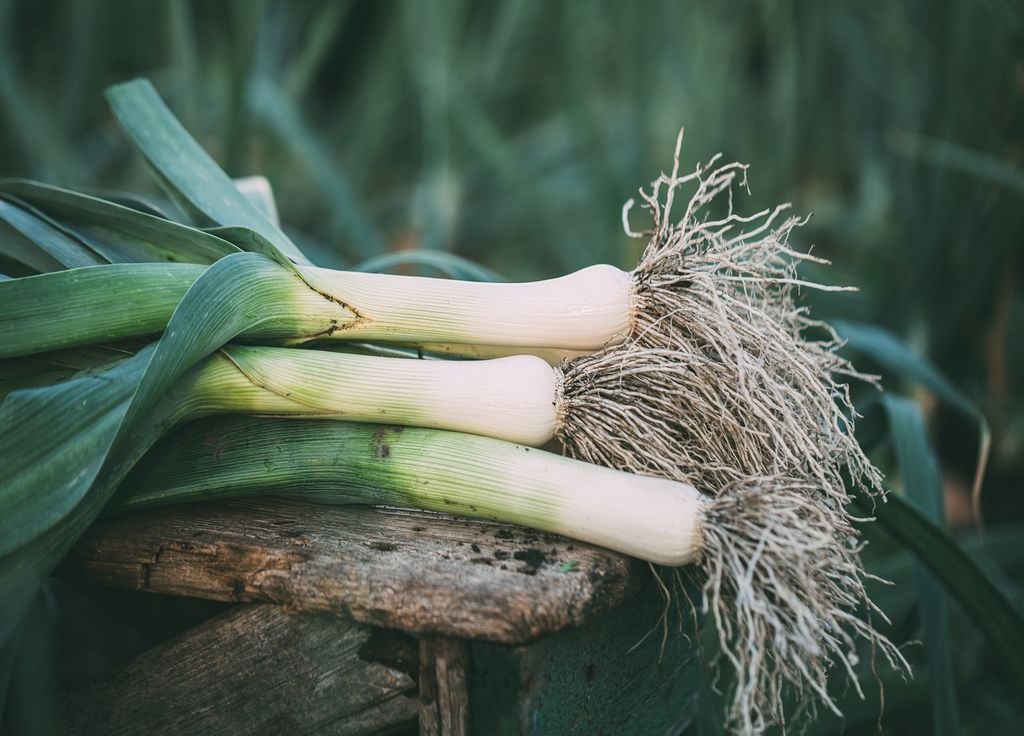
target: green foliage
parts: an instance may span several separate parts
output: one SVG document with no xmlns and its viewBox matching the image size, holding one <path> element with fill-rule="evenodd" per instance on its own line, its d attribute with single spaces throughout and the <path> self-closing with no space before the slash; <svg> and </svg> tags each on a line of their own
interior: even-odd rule
<svg viewBox="0 0 1024 736">
<path fill-rule="evenodd" d="M 299 262 L 307 262 L 302 254 L 279 228 L 267 219 L 262 212 L 241 193 L 223 171 L 182 127 L 147 80 L 136 80 L 110 87 L 106 94 L 114 114 L 126 135 L 148 162 L 166 193 L 190 219 L 198 224 L 248 229 L 256 233 L 269 243 L 266 254 L 280 259 L 291 258 Z"/>
<path fill-rule="evenodd" d="M 76 345 L 118 339 L 126 335 L 147 335 L 161 332 L 180 300 L 205 269 L 200 265 L 176 264 L 172 267 L 162 264 L 131 263 L 63 270 L 10 280 L 0 284 L 0 328 L 5 338 L 0 348 L 0 358 L 24 355 Z"/>
<path fill-rule="evenodd" d="M 54 186 L 26 180 L 2 180 L 0 184 L 0 196 L 8 196 L 33 207 L 39 217 L 55 223 L 69 237 L 76 239 L 80 247 L 90 249 L 100 257 L 91 263 L 184 261 L 201 264 L 210 264 L 222 257 L 238 250 L 228 242 L 209 233 L 174 222 L 158 211 L 149 211 L 145 201 L 123 205 L 106 198 L 95 197 Z M 45 247 L 45 243 L 39 239 L 33 239 L 38 246 Z M 74 267 L 69 263 L 64 263 L 64 267 Z"/>
</svg>

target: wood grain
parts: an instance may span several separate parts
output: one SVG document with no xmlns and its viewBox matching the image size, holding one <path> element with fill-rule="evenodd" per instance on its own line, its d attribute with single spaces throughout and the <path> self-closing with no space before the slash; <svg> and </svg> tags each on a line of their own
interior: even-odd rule
<svg viewBox="0 0 1024 736">
<path fill-rule="evenodd" d="M 112 586 L 225 601 L 276 602 L 295 610 L 335 612 L 363 623 L 411 632 L 507 643 L 524 643 L 584 621 L 624 601 L 647 572 L 641 564 L 621 555 L 570 540 L 515 527 L 423 513 L 362 507 L 330 507 L 279 499 L 248 499 L 159 509 L 99 521 L 70 553 L 59 572 L 69 578 Z"/>
<path fill-rule="evenodd" d="M 211 734 L 384 734 L 414 727 L 418 712 L 415 681 L 408 673 L 361 656 L 373 630 L 327 614 L 293 614 L 275 605 L 240 606 L 141 656 L 124 667 L 66 694 L 59 709 L 60 733 L 90 735 L 207 733 Z"/>
<path fill-rule="evenodd" d="M 419 728 L 420 736 L 469 736 L 471 732 L 469 704 L 470 664 L 469 644 L 464 640 L 435 637 L 423 637 L 420 642 L 420 705 Z"/>
</svg>

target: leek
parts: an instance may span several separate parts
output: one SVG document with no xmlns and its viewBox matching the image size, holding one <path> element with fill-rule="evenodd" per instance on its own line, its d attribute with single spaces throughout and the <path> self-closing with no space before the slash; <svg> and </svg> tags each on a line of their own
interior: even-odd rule
<svg viewBox="0 0 1024 736">
<path fill-rule="evenodd" d="M 369 426 L 344 422 L 309 427 L 300 422 L 263 421 L 256 423 L 234 420 L 200 427 L 205 439 L 190 431 L 184 444 L 172 442 L 132 473 L 108 509 L 113 512 L 166 503 L 266 492 L 340 504 L 369 504 L 410 507 L 517 524 L 585 541 L 662 565 L 681 566 L 700 559 L 702 510 L 707 500 L 692 486 L 660 478 L 629 474 L 523 446 L 474 435 L 400 426 Z"/>
<path fill-rule="evenodd" d="M 403 342 L 441 353 L 486 357 L 515 348 L 558 351 L 590 352 L 620 339 L 628 323 L 628 277 L 610 266 L 594 266 L 561 278 L 523 284 L 485 283 L 298 267 L 295 275 L 282 274 L 281 291 L 269 309 L 287 328 L 276 334 L 263 331 L 246 335 L 250 338 L 275 338 L 295 343 L 316 339 Z M 204 269 L 199 265 L 179 263 L 94 265 L 0 282 L 0 359 L 62 348 L 160 333 L 167 324 L 175 307 Z M 608 298 L 616 290 L 620 298 Z"/>
</svg>

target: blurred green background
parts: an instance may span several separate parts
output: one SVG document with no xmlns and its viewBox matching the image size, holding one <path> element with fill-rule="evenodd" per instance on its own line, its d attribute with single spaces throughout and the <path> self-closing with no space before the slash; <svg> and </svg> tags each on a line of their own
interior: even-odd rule
<svg viewBox="0 0 1024 736">
<path fill-rule="evenodd" d="M 260 173 L 271 179 L 286 232 L 320 265 L 351 266 L 383 253 L 422 249 L 459 253 L 516 280 L 554 275 L 600 261 L 630 268 L 643 244 L 622 234 L 621 204 L 670 164 L 676 132 L 685 125 L 684 169 L 718 152 L 750 164 L 751 194 L 738 201 L 749 212 L 786 200 L 813 217 L 795 243 L 833 261 L 832 269 L 807 273 L 816 279 L 859 286 L 859 294 L 806 295 L 819 317 L 884 327 L 902 342 L 854 353 L 860 367 L 883 373 L 887 389 L 911 397 L 926 426 L 941 474 L 939 507 L 964 543 L 1019 604 L 1024 578 L 1024 284 L 1024 7 L 1012 0 L 889 2 L 540 2 L 205 2 L 0 0 L 0 175 L 30 177 L 75 188 L 132 190 L 156 195 L 149 176 L 117 130 L 101 96 L 104 86 L 139 74 L 150 78 L 189 130 L 234 177 Z M 954 605 L 949 608 L 946 690 L 934 685 L 937 659 L 927 644 L 907 644 L 919 676 L 911 683 L 887 682 L 885 730 L 894 733 L 1009 733 L 1020 724 L 1021 704 L 978 632 Z M 898 583 L 877 593 L 901 642 L 922 640 L 921 611 L 930 605 L 907 554 L 885 536 L 872 532 L 869 565 Z M 865 393 L 863 434 L 897 490 L 907 474 L 884 438 L 885 414 L 871 391 Z M 979 422 L 963 409 L 966 399 L 986 417 L 993 438 L 981 499 L 986 532 L 979 534 L 970 507 L 970 487 L 978 459 Z M 864 703 L 844 697 L 848 733 L 877 730 L 877 693 Z M 840 722 L 823 718 L 818 729 L 834 733 Z"/>
</svg>

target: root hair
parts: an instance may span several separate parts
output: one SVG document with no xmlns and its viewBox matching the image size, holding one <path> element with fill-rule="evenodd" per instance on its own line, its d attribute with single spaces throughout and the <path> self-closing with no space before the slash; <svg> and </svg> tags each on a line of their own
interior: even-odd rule
<svg viewBox="0 0 1024 736">
<path fill-rule="evenodd" d="M 844 525 L 818 501 L 821 491 L 803 482 L 778 478 L 760 478 L 729 484 L 704 509 L 704 554 L 699 564 L 704 576 L 701 612 L 712 616 L 717 627 L 721 656 L 728 660 L 736 679 L 727 700 L 729 725 L 739 733 L 760 733 L 772 725 L 786 725 L 783 703 L 787 690 L 798 703 L 792 721 L 813 717 L 819 704 L 842 716 L 826 688 L 829 670 L 839 668 L 863 699 L 854 670 L 858 662 L 857 643 L 870 650 L 870 657 L 881 655 L 893 669 L 908 677 L 911 669 L 896 646 L 873 626 L 872 619 L 888 622 L 884 614 L 871 603 L 864 588 L 865 573 L 860 562 L 856 531 L 848 524 Z"/>
<path fill-rule="evenodd" d="M 641 197 L 654 218 L 653 230 L 629 234 L 650 239 L 634 275 L 634 324 L 631 334 L 620 344 L 563 363 L 565 412 L 560 438 L 570 455 L 622 469 L 680 479 L 705 489 L 721 488 L 744 477 L 784 475 L 811 478 L 839 506 L 849 501 L 842 472 L 847 469 L 855 484 L 874 494 L 880 491 L 882 478 L 853 438 L 855 414 L 845 381 L 851 377 L 865 378 L 835 351 L 843 344 L 829 325 L 812 319 L 796 301 L 800 288 L 832 289 L 799 279 L 797 263 L 822 260 L 788 247 L 789 234 L 804 220 L 785 214 L 788 204 L 744 218 L 733 211 L 733 186 L 746 187 L 746 166 L 737 163 L 719 164 L 719 155 L 687 175 L 679 175 L 680 132 L 671 175 L 661 175 Z M 678 190 L 690 183 L 697 186 L 680 220 L 673 220 L 673 203 Z M 710 204 L 725 198 L 725 213 L 714 219 L 707 212 Z"/>
<path fill-rule="evenodd" d="M 900 651 L 870 623 L 886 617 L 868 600 L 844 475 L 865 492 L 880 495 L 882 478 L 853 437 L 855 414 L 846 380 L 867 379 L 836 353 L 842 342 L 828 324 L 813 319 L 796 301 L 801 289 L 836 290 L 800 279 L 798 264 L 824 261 L 787 245 L 791 232 L 806 221 L 788 214 L 788 204 L 744 218 L 733 211 L 733 188 L 746 188 L 746 166 L 712 159 L 685 176 L 679 173 L 680 132 L 671 175 L 662 174 L 640 198 L 653 217 L 653 229 L 635 234 L 628 225 L 629 201 L 622 215 L 628 235 L 650 239 L 634 273 L 634 325 L 622 343 L 562 363 L 559 438 L 568 455 L 614 468 L 686 481 L 709 494 L 704 510 L 701 608 L 717 625 L 721 655 L 736 673 L 729 697 L 729 722 L 735 732 L 759 733 L 774 725 L 786 726 L 783 700 L 791 692 L 798 704 L 792 720 L 812 714 L 819 705 L 839 713 L 825 686 L 830 668 L 845 672 L 857 692 L 855 644 L 865 642 L 899 672 L 910 673 Z M 690 183 L 697 187 L 680 218 L 672 216 L 676 193 Z"/>
</svg>

